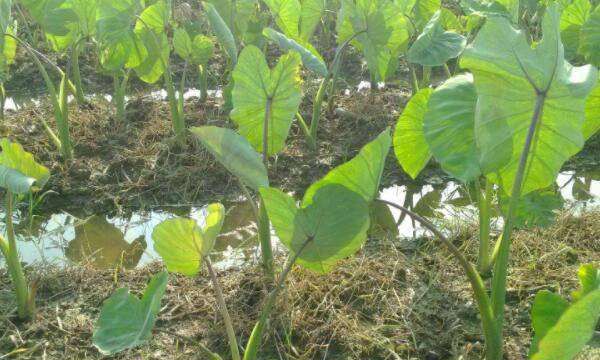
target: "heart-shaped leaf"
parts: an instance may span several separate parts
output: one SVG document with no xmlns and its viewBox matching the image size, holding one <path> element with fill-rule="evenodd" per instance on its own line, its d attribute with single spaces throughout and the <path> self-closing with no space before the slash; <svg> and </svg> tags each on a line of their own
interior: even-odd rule
<svg viewBox="0 0 600 360">
<path fill-rule="evenodd" d="M 217 159 L 220 163 L 247 186 L 257 191 L 260 187 L 269 187 L 268 173 L 260 157 L 244 137 L 229 129 L 210 126 L 192 128 L 190 131 L 199 138 L 202 143 Z"/>
<path fill-rule="evenodd" d="M 295 53 L 289 53 L 281 57 L 273 70 L 269 69 L 264 55 L 256 46 L 247 46 L 241 53 L 233 73 L 234 87 L 232 96 L 234 107 L 230 115 L 232 120 L 237 124 L 239 133 L 245 137 L 259 153 L 263 151 L 263 134 L 265 126 L 265 118 L 268 118 L 267 155 L 274 155 L 283 149 L 294 117 L 297 112 L 301 99 L 300 79 L 298 74 L 300 61 L 300 56 Z"/>
<path fill-rule="evenodd" d="M 35 191 L 43 187 L 48 180 L 50 175 L 49 170 L 42 165 L 36 162 L 32 154 L 25 151 L 21 145 L 5 138 L 0 140 L 0 146 L 2 151 L 0 153 L 0 186 L 10 191 L 15 194 L 20 194 L 27 193 L 31 190 Z"/>
<path fill-rule="evenodd" d="M 460 55 L 466 45 L 466 38 L 460 34 L 450 31 L 444 31 L 441 22 L 441 11 L 436 11 L 431 19 L 424 28 L 423 31 L 412 45 L 407 54 L 407 58 L 409 62 L 416 63 L 425 66 L 440 66 L 446 63 L 447 61 Z"/>
<path fill-rule="evenodd" d="M 535 137 L 530 150 L 522 187 L 523 194 L 539 189 L 549 187 L 553 182 L 564 162 L 583 147 L 582 129 L 586 97 L 594 87 L 598 76 L 597 70 L 591 66 L 574 67 L 564 60 L 564 53 L 559 34 L 559 12 L 557 4 L 549 6 L 543 20 L 543 38 L 534 49 L 530 46 L 524 33 L 513 28 L 507 19 L 498 17 L 488 19 L 474 41 L 465 51 L 461 60 L 461 67 L 470 69 L 473 73 L 478 95 L 478 108 L 476 116 L 476 135 L 480 149 L 480 163 L 484 173 L 503 188 L 505 192 L 511 194 L 526 139 L 537 106 L 540 120 L 535 123 L 536 128 Z"/>
<path fill-rule="evenodd" d="M 294 198 L 275 188 L 262 188 L 260 192 L 270 219 L 281 242 L 293 253 L 298 254 L 298 263 L 307 268 L 320 273 L 325 273 L 330 271 L 338 261 L 351 255 L 358 251 L 366 239 L 369 222 L 369 208 L 366 201 L 359 195 L 342 186 L 335 184 L 330 184 L 319 189 L 309 201 L 304 200 L 301 207 L 297 207 Z"/>
<path fill-rule="evenodd" d="M 431 88 L 424 88 L 414 95 L 404 109 L 398 120 L 395 130 L 393 139 L 395 155 L 399 163 L 407 174 L 409 174 L 414 180 L 431 159 L 431 152 L 423 131 L 423 125 L 424 117 L 427 112 L 429 99 L 433 91 Z"/>
<path fill-rule="evenodd" d="M 166 220 L 162 222 L 154 228 L 152 235 L 154 242 L 154 249 L 160 255 L 169 271 L 180 273 L 187 276 L 194 276 L 199 272 L 203 257 L 209 255 L 213 248 L 216 239 L 221 229 L 225 213 L 223 205 L 217 203 L 207 206 L 205 224 L 202 228 L 197 224 L 195 220 L 182 218 L 177 218 Z"/>
<path fill-rule="evenodd" d="M 104 302 L 93 336 L 93 343 L 103 355 L 111 355 L 127 349 L 133 348 L 142 344 L 150 338 L 160 307 L 160 303 L 165 291 L 168 280 L 168 274 L 164 271 L 153 276 L 145 291 L 141 300 L 135 296 L 129 293 L 129 289 L 125 288 L 118 289 L 113 295 Z"/>
</svg>

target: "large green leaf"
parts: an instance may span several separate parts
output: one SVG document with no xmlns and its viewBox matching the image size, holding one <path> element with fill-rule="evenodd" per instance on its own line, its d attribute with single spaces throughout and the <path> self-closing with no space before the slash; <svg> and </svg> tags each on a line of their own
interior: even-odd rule
<svg viewBox="0 0 600 360">
<path fill-rule="evenodd" d="M 428 22 L 441 7 L 441 0 L 417 0 L 413 9 L 413 13 L 417 28 L 421 30 L 425 27 Z"/>
<path fill-rule="evenodd" d="M 162 222 L 154 228 L 152 235 L 154 242 L 154 249 L 161 257 L 170 272 L 176 272 L 188 276 L 195 276 L 200 270 L 203 257 L 209 255 L 213 248 L 216 239 L 222 227 L 225 211 L 223 205 L 217 203 L 208 205 L 205 225 L 201 228 L 193 219 L 177 218 L 166 220 Z"/>
<path fill-rule="evenodd" d="M 260 187 L 269 187 L 268 173 L 260 157 L 244 137 L 229 129 L 212 126 L 194 127 L 190 131 L 199 138 L 203 145 L 216 157 L 218 161 L 247 186 L 257 191 Z"/>
<path fill-rule="evenodd" d="M 396 127 L 393 140 L 394 146 L 394 151 L 397 159 L 404 170 L 408 174 L 409 174 L 414 180 L 431 159 L 431 153 L 423 132 L 423 121 L 428 108 L 428 102 L 433 91 L 430 87 L 420 90 L 408 103 L 399 118 Z"/>
<path fill-rule="evenodd" d="M 309 69 L 313 71 L 317 74 L 326 77 L 328 74 L 328 69 L 324 61 L 317 52 L 313 48 L 313 51 L 285 35 L 270 28 L 264 28 L 263 34 L 278 45 L 282 50 L 295 51 L 299 53 L 302 59 L 303 64 Z"/>
<path fill-rule="evenodd" d="M 293 118 L 297 112 L 301 99 L 301 94 L 299 73 L 300 56 L 295 53 L 289 53 L 282 56 L 273 70 L 269 69 L 264 55 L 259 49 L 253 46 L 247 46 L 242 52 L 233 73 L 234 87 L 232 95 L 234 107 L 230 115 L 232 120 L 238 125 L 239 131 L 259 153 L 263 151 L 263 134 L 265 122 L 265 118 L 268 112 L 267 155 L 274 155 L 284 148 Z"/>
<path fill-rule="evenodd" d="M 576 57 L 579 46 L 580 32 L 582 27 L 589 17 L 591 8 L 590 0 L 575 0 L 564 9 L 561 15 L 560 24 L 561 37 L 565 48 L 565 57 L 568 59 L 572 59 Z"/>
<path fill-rule="evenodd" d="M 376 80 L 385 80 L 394 74 L 397 66 L 397 59 L 400 53 L 405 50 L 410 36 L 410 27 L 408 19 L 402 13 L 402 4 L 389 0 L 343 0 L 336 25 L 338 33 L 338 43 L 342 44 L 352 38 L 351 44 L 364 53 L 371 76 Z"/>
<path fill-rule="evenodd" d="M 524 33 L 513 28 L 507 19 L 498 17 L 489 18 L 472 44 L 465 51 L 461 60 L 461 66 L 473 72 L 479 98 L 476 119 L 476 135 L 480 149 L 482 170 L 492 179 L 502 186 L 507 193 L 511 193 L 521 155 L 537 103 L 541 106 L 539 120 L 536 125 L 536 134 L 530 150 L 522 189 L 524 194 L 551 185 L 564 162 L 581 149 L 583 145 L 582 127 L 583 123 L 585 99 L 594 86 L 598 77 L 598 71 L 591 66 L 573 67 L 564 60 L 564 53 L 559 34 L 559 12 L 556 4 L 548 8 L 542 24 L 544 36 L 535 48 L 531 48 Z"/>
<path fill-rule="evenodd" d="M 175 28 L 173 36 L 173 47 L 176 54 L 185 60 L 189 61 L 193 52 L 192 40 L 190 36 L 187 31 L 183 28 Z"/>
<path fill-rule="evenodd" d="M 368 203 L 372 201 L 377 197 L 385 163 L 392 141 L 390 134 L 390 130 L 386 129 L 374 140 L 364 146 L 356 156 L 351 160 L 333 169 L 323 178 L 310 186 L 306 192 L 304 198 L 304 204 L 308 205 L 321 188 L 334 184 L 343 186 L 352 191 L 358 194 Z"/>
<path fill-rule="evenodd" d="M 171 7 L 170 2 L 160 0 L 144 9 L 135 25 L 135 33 L 139 38 L 147 50 L 147 55 L 135 69 L 138 76 L 142 81 L 149 83 L 155 83 L 161 78 L 165 71 L 168 71 L 167 67 L 169 62 L 170 48 L 169 41 L 165 29 L 169 22 L 171 15 Z"/>
<path fill-rule="evenodd" d="M 202 2 L 211 27 L 220 44 L 224 49 L 230 58 L 233 64 L 237 64 L 237 55 L 238 51 L 234 36 L 230 29 L 221 16 L 213 4 L 206 2 Z"/>
<path fill-rule="evenodd" d="M 293 253 L 298 254 L 298 263 L 307 268 L 320 273 L 325 273 L 331 270 L 338 261 L 347 257 L 358 251 L 366 239 L 369 222 L 369 208 L 366 201 L 359 195 L 342 186 L 335 184 L 330 184 L 320 188 L 308 202 L 306 198 L 298 209 L 294 198 L 275 188 L 262 188 L 260 191 L 270 219 L 281 242 Z"/>
<path fill-rule="evenodd" d="M 21 0 L 20 4 L 26 8 L 31 16 L 41 27 L 45 35 L 50 42 L 54 50 L 61 51 L 68 47 L 77 37 L 79 26 L 79 21 L 77 13 L 74 9 L 72 0 Z"/>
<path fill-rule="evenodd" d="M 113 295 L 104 302 L 93 336 L 93 343 L 104 355 L 110 355 L 141 345 L 150 338 L 160 307 L 160 303 L 165 291 L 168 280 L 168 274 L 164 271 L 153 276 L 145 291 L 141 300 L 135 296 L 129 293 L 129 289 L 125 288 L 118 289 Z"/>
<path fill-rule="evenodd" d="M 25 151 L 19 143 L 13 142 L 5 138 L 0 140 L 0 146 L 2 150 L 0 153 L 0 186 L 16 194 L 28 193 L 31 190 L 37 190 L 43 187 L 48 180 L 50 175 L 49 170 L 42 165 L 36 162 L 32 154 Z"/>
<path fill-rule="evenodd" d="M 410 48 L 407 54 L 408 62 L 417 63 L 424 66 L 440 66 L 446 63 L 447 61 L 460 55 L 466 45 L 466 38 L 460 34 L 450 31 L 444 31 L 441 22 L 441 12 L 437 11 L 425 27 L 422 32 Z"/>
<path fill-rule="evenodd" d="M 585 108 L 585 119 L 583 125 L 583 133 L 585 140 L 590 138 L 600 130 L 600 80 L 594 89 L 587 98 Z"/>
<path fill-rule="evenodd" d="M 299 34 L 300 18 L 302 7 L 299 0 L 264 0 L 274 17 L 277 25 L 286 35 L 293 37 L 297 37 Z"/>
<path fill-rule="evenodd" d="M 302 0 L 301 4 L 302 8 L 301 7 L 300 21 L 299 38 L 306 41 L 309 40 L 314 33 L 318 25 L 321 20 L 321 17 L 326 7 L 326 0 Z"/>
<path fill-rule="evenodd" d="M 600 66 L 600 6 L 597 6 L 581 29 L 580 42 L 580 53 L 585 56 L 586 60 L 596 66 Z"/>
<path fill-rule="evenodd" d="M 475 116 L 477 100 L 477 95 L 471 74 L 464 74 L 449 79 L 434 91 L 429 99 L 427 112 L 425 114 L 423 125 L 423 131 L 430 150 L 434 157 L 438 160 L 445 171 L 465 183 L 478 178 L 481 173 L 479 162 L 479 153 L 475 138 Z M 414 152 L 414 148 L 410 147 L 406 151 Z"/>
</svg>

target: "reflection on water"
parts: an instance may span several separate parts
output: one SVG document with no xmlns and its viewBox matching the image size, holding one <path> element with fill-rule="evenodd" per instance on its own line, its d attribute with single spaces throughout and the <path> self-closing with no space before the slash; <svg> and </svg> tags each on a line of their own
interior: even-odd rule
<svg viewBox="0 0 600 360">
<path fill-rule="evenodd" d="M 54 214 L 45 218 L 36 217 L 33 223 L 20 222 L 17 227 L 20 239 L 19 244 L 22 260 L 28 263 L 40 262 L 57 264 L 80 263 L 102 268 L 131 268 L 160 259 L 154 250 L 151 236 L 154 227 L 164 220 L 177 216 L 190 216 L 203 225 L 206 214 L 204 207 L 192 208 L 180 208 L 176 211 L 164 211 L 136 212 L 126 217 L 109 217 L 98 215 L 87 217 L 79 217 L 65 213 Z M 455 182 L 430 179 L 429 184 L 423 186 L 405 185 L 392 186 L 381 191 L 380 198 L 403 205 L 434 221 L 477 221 L 477 213 L 474 192 Z M 213 257 L 216 266 L 220 268 L 240 267 L 249 261 L 259 261 L 259 251 L 256 225 L 252 206 L 248 201 L 225 204 L 227 211 L 221 234 L 216 241 Z M 576 211 L 600 204 L 600 173 L 584 173 L 564 172 L 557 178 L 557 187 L 569 210 Z M 381 238 L 385 236 L 405 238 L 419 237 L 425 234 L 425 230 L 395 208 L 376 202 L 371 209 L 372 222 L 370 232 L 371 238 Z M 281 245 L 274 239 L 275 251 L 282 251 Z M 496 226 L 501 225 L 501 219 L 496 219 Z"/>
</svg>

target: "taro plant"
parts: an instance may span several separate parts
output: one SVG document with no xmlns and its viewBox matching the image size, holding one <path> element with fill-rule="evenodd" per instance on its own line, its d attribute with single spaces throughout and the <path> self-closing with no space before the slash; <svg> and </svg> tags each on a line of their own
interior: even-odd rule
<svg viewBox="0 0 600 360">
<path fill-rule="evenodd" d="M 538 291 L 531 310 L 532 324 L 535 333 L 529 353 L 529 357 L 533 360 L 572 360 L 594 336 L 596 325 L 600 318 L 600 269 L 591 264 L 580 266 L 578 274 L 580 282 L 580 289 L 572 292 L 572 302 L 568 301 L 559 295 L 546 290 Z"/>
<path fill-rule="evenodd" d="M 570 60 L 575 60 L 579 61 L 584 60 L 597 66 L 600 66 L 600 47 L 599 43 L 600 37 L 600 7 L 597 2 L 586 0 L 574 0 L 566 5 L 561 15 L 560 22 L 560 29 L 565 47 L 565 57 Z"/>
<path fill-rule="evenodd" d="M 598 130 L 599 117 L 595 106 L 588 106 L 596 99 L 589 96 L 597 82 L 599 72 L 592 66 L 573 67 L 565 60 L 563 47 L 559 33 L 559 12 L 557 4 L 547 8 L 542 24 L 543 36 L 532 49 L 523 31 L 514 28 L 508 19 L 503 17 L 489 17 L 472 44 L 466 48 L 460 61 L 460 66 L 473 72 L 452 78 L 435 90 L 423 89 L 413 98 L 400 119 L 396 131 L 394 145 L 398 159 L 405 169 L 414 176 L 421 170 L 430 157 L 434 157 L 446 172 L 465 183 L 485 183 L 486 190 L 480 190 L 481 208 L 480 269 L 493 268 L 491 286 L 487 289 L 480 274 L 475 267 L 449 240 L 445 234 L 428 221 L 400 205 L 394 204 L 429 229 L 443 242 L 465 271 L 473 290 L 480 313 L 486 344 L 486 359 L 497 360 L 502 358 L 504 311 L 510 247 L 513 230 L 517 227 L 519 216 L 528 213 L 526 204 L 544 197 L 535 193 L 552 186 L 562 165 L 582 148 L 585 140 Z M 489 216 L 484 213 L 489 206 L 490 186 L 497 186 L 497 192 L 504 198 L 503 229 L 491 256 L 489 233 Z"/>
<path fill-rule="evenodd" d="M 113 295 L 104 301 L 99 318 L 95 326 L 92 340 L 95 347 L 104 355 L 111 355 L 137 346 L 147 341 L 150 337 L 160 309 L 161 300 L 164 295 L 168 281 L 168 274 L 165 270 L 152 277 L 143 294 L 141 299 L 130 293 L 129 288 L 121 288 L 115 291 Z"/>
<path fill-rule="evenodd" d="M 20 261 L 13 222 L 15 204 L 19 197 L 26 195 L 33 191 L 37 191 L 42 188 L 49 178 L 49 173 L 48 169 L 36 162 L 31 154 L 25 151 L 20 144 L 13 142 L 3 138 L 0 142 L 1 151 L 0 156 L 0 185 L 5 191 L 5 215 L 6 237 L 0 235 L 0 250 L 5 259 L 7 267 L 15 292 L 18 308 L 18 318 L 23 319 L 30 319 L 35 314 L 35 286 L 28 284 Z"/>
<path fill-rule="evenodd" d="M 186 61 L 185 68 L 190 64 L 198 67 L 199 79 L 200 101 L 205 103 L 207 96 L 208 88 L 208 84 L 207 80 L 208 72 L 207 64 L 213 53 L 214 49 L 214 43 L 212 39 L 201 34 L 197 34 L 192 38 L 185 28 L 176 28 L 173 37 L 173 44 L 175 52 Z M 180 95 L 184 92 L 185 78 L 185 73 L 184 73 L 179 92 Z M 180 96 L 180 102 L 184 99 Z M 183 106 L 180 103 L 180 108 Z"/>
</svg>

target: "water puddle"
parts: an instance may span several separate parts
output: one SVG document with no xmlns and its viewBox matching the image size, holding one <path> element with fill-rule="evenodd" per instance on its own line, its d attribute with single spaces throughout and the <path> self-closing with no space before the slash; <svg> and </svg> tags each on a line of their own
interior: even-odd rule
<svg viewBox="0 0 600 360">
<path fill-rule="evenodd" d="M 202 224 L 205 217 L 205 207 L 188 208 L 135 212 L 129 216 L 108 217 L 100 214 L 88 217 L 65 213 L 53 214 L 47 217 L 35 217 L 33 223 L 22 222 L 17 225 L 20 253 L 23 261 L 28 264 L 39 263 L 59 265 L 74 264 L 85 264 L 104 269 L 120 267 L 129 268 L 144 265 L 160 259 L 153 247 L 152 234 L 154 227 L 164 220 L 177 216 L 192 217 Z M 455 182 L 432 178 L 426 186 L 399 185 L 388 187 L 381 191 L 379 198 L 403 205 L 435 222 L 461 221 L 477 221 L 477 210 L 471 195 L 465 187 Z M 255 221 L 251 203 L 244 201 L 225 204 L 227 211 L 222 232 L 216 243 L 213 256 L 216 267 L 223 269 L 242 266 L 250 262 L 257 262 L 260 258 Z M 600 205 L 600 171 L 586 173 L 564 172 L 559 175 L 557 183 L 566 208 L 573 211 L 580 211 L 585 208 Z M 371 237 L 380 238 L 385 235 L 407 239 L 423 236 L 426 231 L 397 209 L 377 202 L 372 211 Z M 274 236 L 275 251 L 284 251 Z"/>
</svg>

